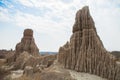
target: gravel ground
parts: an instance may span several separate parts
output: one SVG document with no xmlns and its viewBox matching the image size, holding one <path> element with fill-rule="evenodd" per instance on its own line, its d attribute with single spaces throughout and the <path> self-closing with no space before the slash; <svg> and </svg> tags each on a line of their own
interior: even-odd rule
<svg viewBox="0 0 120 80">
<path fill-rule="evenodd" d="M 77 80 L 108 80 L 103 78 L 102 78 L 98 76 L 86 73 L 82 73 L 70 70 L 68 70 L 73 78 Z"/>
</svg>

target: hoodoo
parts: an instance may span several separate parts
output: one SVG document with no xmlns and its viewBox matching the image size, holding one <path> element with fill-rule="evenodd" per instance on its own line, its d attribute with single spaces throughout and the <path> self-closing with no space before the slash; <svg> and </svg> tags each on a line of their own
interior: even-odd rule
<svg viewBox="0 0 120 80">
<path fill-rule="evenodd" d="M 120 80 L 120 66 L 117 65 L 115 59 L 104 47 L 102 43 L 102 42 L 97 34 L 97 33 L 94 22 L 89 12 L 89 9 L 87 5 L 77 12 L 74 25 L 73 26 L 73 33 L 70 39 L 70 42 L 68 42 L 62 47 L 60 47 L 58 57 L 58 62 L 60 63 L 66 68 L 78 71 L 79 72 L 84 72 L 94 74 L 100 76 L 109 80 Z"/>
<path fill-rule="evenodd" d="M 23 35 L 23 39 L 22 37 L 21 42 L 16 45 L 16 55 L 18 55 L 23 52 L 25 51 L 32 55 L 33 56 L 38 56 L 39 54 L 39 50 L 35 43 L 33 36 L 33 30 L 31 29 L 25 29 Z"/>
</svg>

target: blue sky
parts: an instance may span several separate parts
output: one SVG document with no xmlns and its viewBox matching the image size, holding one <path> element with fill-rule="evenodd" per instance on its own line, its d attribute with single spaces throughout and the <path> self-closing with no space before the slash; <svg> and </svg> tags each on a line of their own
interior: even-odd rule
<svg viewBox="0 0 120 80">
<path fill-rule="evenodd" d="M 22 32 L 23 34 L 24 29 L 29 28 L 33 29 L 34 31 L 34 36 L 36 43 L 40 50 L 41 51 L 58 51 L 59 47 L 63 45 L 69 40 L 72 33 L 72 29 L 74 22 L 76 12 L 84 6 L 87 5 L 89 6 L 92 17 L 93 17 L 98 34 L 103 42 L 104 45 L 106 49 L 110 51 L 115 50 L 119 50 L 120 52 L 120 36 L 119 38 L 120 32 L 120 0 L 0 0 L 0 49 L 11 49 L 11 48 L 15 49 L 15 45 L 20 41 L 23 35 Z"/>
</svg>

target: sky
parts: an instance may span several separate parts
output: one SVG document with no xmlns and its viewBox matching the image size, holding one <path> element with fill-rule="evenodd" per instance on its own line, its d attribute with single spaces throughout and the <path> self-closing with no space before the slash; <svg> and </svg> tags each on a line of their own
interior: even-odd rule
<svg viewBox="0 0 120 80">
<path fill-rule="evenodd" d="M 93 17 L 97 31 L 97 32 L 101 39 L 103 43 L 105 48 L 110 51 L 114 51 L 115 50 L 120 51 L 120 4 L 120 0 L 0 0 L 0 49 L 15 49 L 16 44 L 21 41 L 22 36 L 23 38 L 23 33 L 24 29 L 28 28 L 33 29 L 35 41 L 40 51 L 58 51 L 60 46 L 63 46 L 68 40 L 69 42 L 70 37 L 72 34 L 72 29 L 75 19 L 75 15 L 78 10 L 87 5 L 89 7 L 92 18 Z"/>
</svg>

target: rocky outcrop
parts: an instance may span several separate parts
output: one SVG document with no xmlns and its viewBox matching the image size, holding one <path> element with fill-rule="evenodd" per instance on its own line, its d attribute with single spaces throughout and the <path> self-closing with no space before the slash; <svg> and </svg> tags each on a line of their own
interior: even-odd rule
<svg viewBox="0 0 120 80">
<path fill-rule="evenodd" d="M 25 29 L 24 32 L 23 37 L 21 41 L 21 42 L 16 45 L 16 56 L 17 56 L 21 53 L 25 51 L 29 53 L 31 55 L 35 56 L 39 56 L 39 50 L 35 43 L 33 36 L 33 30 L 31 29 Z"/>
<path fill-rule="evenodd" d="M 22 53 L 17 57 L 15 62 L 14 63 L 14 68 L 17 69 L 24 69 L 25 66 L 24 66 L 28 60 L 32 57 L 28 52 L 25 51 Z M 31 65 L 33 64 L 32 62 Z"/>
<path fill-rule="evenodd" d="M 14 63 L 14 69 L 25 69 L 26 66 L 29 66 L 33 68 L 34 69 L 38 67 L 41 67 L 42 69 L 50 67 L 54 62 L 56 60 L 57 56 L 55 55 L 49 55 L 37 57 L 31 55 L 27 52 L 25 51 L 22 53 L 17 57 L 15 62 Z"/>
<path fill-rule="evenodd" d="M 21 42 L 16 45 L 16 48 L 14 52 L 12 50 L 12 53 L 8 55 L 10 57 L 7 57 L 7 63 L 11 65 L 11 63 L 15 62 L 15 64 L 16 62 L 18 66 L 19 64 L 18 65 L 19 60 L 20 62 L 24 61 L 25 63 L 24 59 L 26 56 L 25 55 L 37 57 L 41 57 L 40 56 L 39 50 L 35 43 L 33 36 L 33 30 L 31 29 L 25 29 L 23 35 L 23 39 L 22 37 Z M 22 59 L 24 60 L 21 60 Z"/>
<path fill-rule="evenodd" d="M 11 49 L 12 50 L 0 50 L 0 59 L 6 59 L 14 53 L 15 52 Z"/>
<path fill-rule="evenodd" d="M 98 35 L 97 34 L 94 22 L 89 12 L 89 8 L 86 6 L 77 12 L 75 20 L 75 23 L 73 27 L 73 33 L 70 39 L 70 42 L 68 42 L 62 47 L 60 47 L 59 52 L 58 58 L 58 62 L 60 63 L 66 68 L 78 71 L 79 72 L 84 72 L 94 74 L 108 79 L 109 80 L 120 80 L 120 68 L 116 63 L 116 61 L 115 57 L 110 54 L 104 47 Z"/>
<path fill-rule="evenodd" d="M 33 35 L 33 31 L 31 29 L 27 29 L 25 30 L 23 35 L 24 35 L 20 43 L 17 44 L 16 47 L 15 53 L 12 55 L 7 59 L 7 63 L 11 66 L 12 64 L 13 68 L 13 69 L 17 70 L 18 69 L 26 70 L 26 74 L 28 70 L 26 67 L 26 66 L 31 67 L 33 68 L 31 69 L 38 71 L 36 70 L 40 68 L 44 70 L 44 68 L 48 68 L 49 67 L 53 64 L 57 57 L 57 55 L 42 55 L 44 56 L 39 55 L 39 51 L 34 41 Z"/>
<path fill-rule="evenodd" d="M 15 53 L 15 51 L 11 50 L 0 50 L 0 58 L 1 60 L 5 60 L 5 64 L 6 62 L 9 63 L 11 62 L 14 61 L 14 57 L 13 57 Z"/>
<path fill-rule="evenodd" d="M 8 51 L 6 50 L 0 50 L 0 59 L 7 57 L 6 56 L 7 53 L 8 55 Z"/>
</svg>

